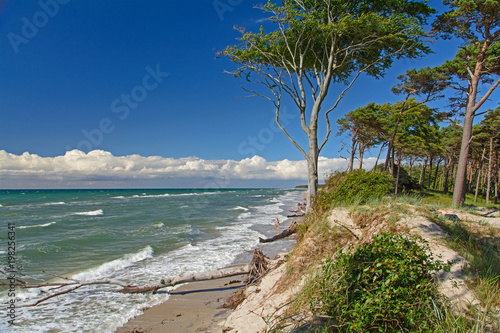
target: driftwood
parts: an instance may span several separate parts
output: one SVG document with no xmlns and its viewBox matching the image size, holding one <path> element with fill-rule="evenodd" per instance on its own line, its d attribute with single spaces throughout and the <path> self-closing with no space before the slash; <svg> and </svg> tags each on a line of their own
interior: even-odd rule
<svg viewBox="0 0 500 333">
<path fill-rule="evenodd" d="M 172 278 L 162 279 L 159 281 L 137 286 L 128 286 L 123 288 L 122 293 L 133 293 L 150 292 L 156 293 L 159 289 L 189 282 L 203 281 L 217 279 L 250 273 L 250 265 L 246 264 L 247 265 L 234 266 L 212 271 L 199 273 L 190 274 L 185 276 L 180 276 Z"/>
<path fill-rule="evenodd" d="M 295 222 L 292 222 L 288 228 L 279 234 L 271 238 L 265 239 L 259 237 L 259 242 L 262 243 L 266 243 L 275 241 L 279 239 L 285 238 L 297 232 L 297 229 L 298 223 L 294 221 Z"/>
<path fill-rule="evenodd" d="M 41 288 L 50 288 L 41 292 L 47 295 L 29 306 L 35 306 L 47 300 L 76 290 L 84 286 L 93 285 L 114 285 L 122 287 L 118 292 L 125 293 L 135 293 L 150 292 L 155 293 L 160 289 L 184 283 L 198 281 L 203 281 L 217 279 L 245 274 L 248 275 L 247 283 L 252 283 L 260 279 L 261 276 L 267 272 L 268 268 L 268 260 L 259 249 L 255 249 L 251 264 L 228 267 L 212 271 L 192 274 L 170 278 L 166 278 L 156 282 L 153 281 L 142 285 L 130 285 L 122 281 L 114 279 L 88 280 L 84 281 L 60 276 L 44 272 L 63 281 L 40 283 L 30 283 L 16 278 L 15 286 L 26 289 Z M 8 283 L 0 281 L 0 285 L 6 286 Z M 7 272 L 0 271 L 4 274 Z"/>
</svg>

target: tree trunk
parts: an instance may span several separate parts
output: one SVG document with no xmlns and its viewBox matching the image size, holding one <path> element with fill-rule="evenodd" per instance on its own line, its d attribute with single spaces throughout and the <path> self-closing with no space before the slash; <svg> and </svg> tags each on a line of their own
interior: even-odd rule
<svg viewBox="0 0 500 333">
<path fill-rule="evenodd" d="M 498 151 L 495 151 L 495 165 L 496 169 L 495 174 L 496 178 L 495 187 L 495 196 L 494 203 L 497 204 L 498 202 L 498 187 L 500 180 L 500 171 L 498 157 Z"/>
<path fill-rule="evenodd" d="M 423 185 L 424 178 L 425 174 L 425 171 L 427 163 L 427 157 L 424 161 L 421 172 L 419 181 L 419 185 Z"/>
<path fill-rule="evenodd" d="M 443 188 L 443 194 L 448 194 L 449 178 L 449 169 L 448 165 L 445 169 L 444 183 Z"/>
<path fill-rule="evenodd" d="M 397 132 L 398 127 L 403 113 L 405 110 L 405 104 L 409 97 L 409 95 L 408 95 L 402 105 L 395 126 L 391 139 L 389 141 L 389 145 L 387 157 L 385 162 L 384 169 L 386 171 L 388 167 L 391 154 L 391 150 L 395 149 L 394 148 L 394 144 Z M 392 166 L 391 164 L 391 168 L 392 170 Z"/>
<path fill-rule="evenodd" d="M 442 160 L 440 158 L 437 163 L 434 177 L 433 189 L 435 190 L 436 188 L 436 186 L 438 175 L 439 166 Z"/>
<path fill-rule="evenodd" d="M 486 146 L 485 146 L 480 160 L 478 164 L 477 180 L 474 199 L 475 204 L 477 201 L 479 189 L 480 182 L 481 180 L 481 176 L 483 165 L 483 163 L 486 151 Z"/>
<path fill-rule="evenodd" d="M 213 271 L 197 273 L 190 274 L 185 276 L 180 276 L 173 278 L 161 279 L 160 281 L 152 282 L 143 285 L 137 286 L 128 286 L 124 288 L 121 292 L 126 293 L 136 293 L 152 291 L 154 293 L 159 289 L 184 283 L 190 282 L 203 281 L 217 279 L 245 274 L 249 274 L 250 270 L 250 265 L 246 264 L 248 265 L 243 265 L 225 268 Z"/>
<path fill-rule="evenodd" d="M 461 145 L 454 191 L 452 205 L 456 207 L 462 207 L 465 201 L 466 177 L 467 166 L 470 143 L 472 139 L 472 128 L 476 110 L 482 105 L 496 88 L 500 82 L 495 82 L 477 104 L 476 103 L 478 88 L 483 69 L 483 63 L 486 53 L 492 42 L 491 36 L 487 36 L 478 52 L 474 72 L 470 72 L 469 85 L 467 93 L 467 102 L 464 119 L 462 139 Z"/>
<path fill-rule="evenodd" d="M 472 136 L 472 128 L 474 116 L 474 110 L 473 110 L 475 99 L 475 93 L 473 101 L 469 96 L 469 103 L 467 107 L 466 112 L 464 119 L 462 142 L 461 144 L 460 153 L 456 175 L 453 197 L 452 205 L 456 207 L 462 207 L 465 201 L 466 179 L 468 156 L 470 147 L 470 143 Z"/>
<path fill-rule="evenodd" d="M 384 147 L 385 147 L 386 143 L 387 142 L 384 142 L 381 147 L 378 154 L 375 165 L 373 169 L 375 172 L 376 170 L 380 156 Z"/>
<path fill-rule="evenodd" d="M 491 182 L 492 175 L 493 157 L 493 135 L 490 139 L 490 149 L 489 156 L 488 173 L 487 177 L 488 181 L 487 180 L 486 197 L 486 206 L 488 206 L 490 200 Z"/>
<path fill-rule="evenodd" d="M 307 160 L 308 166 L 308 192 L 306 200 L 307 200 L 306 212 L 311 211 L 312 207 L 312 199 L 317 195 L 318 185 L 318 166 L 319 148 L 318 150 L 316 131 L 314 131 L 314 136 L 309 138 L 309 152 Z"/>
<path fill-rule="evenodd" d="M 362 168 L 363 162 L 363 158 L 365 147 L 364 145 L 359 145 L 359 170 L 363 169 Z"/>
<path fill-rule="evenodd" d="M 348 170 L 349 172 L 353 171 L 353 166 L 357 142 L 355 138 L 353 136 L 351 149 L 351 153 Z"/>
<path fill-rule="evenodd" d="M 33 289 L 45 287 L 52 287 L 45 293 L 41 295 L 45 296 L 29 306 L 35 306 L 49 299 L 72 292 L 84 286 L 95 285 L 116 285 L 122 288 L 119 292 L 124 293 L 136 293 L 149 292 L 156 293 L 159 289 L 184 283 L 217 279 L 239 275 L 248 274 L 247 285 L 259 280 L 269 269 L 269 259 L 265 257 L 261 250 L 255 248 L 253 257 L 250 264 L 222 268 L 214 271 L 193 273 L 188 275 L 162 279 L 159 281 L 152 281 L 146 284 L 140 285 L 130 285 L 122 281 L 114 279 L 90 280 L 82 281 L 49 274 L 63 281 L 48 282 L 44 283 L 32 283 L 17 279 L 16 286 L 25 289 Z M 0 281 L 0 286 L 7 286 L 7 283 Z"/>
<path fill-rule="evenodd" d="M 398 194 L 399 179 L 400 173 L 400 166 L 402 157 L 401 154 L 398 158 L 397 167 L 396 186 L 395 184 L 395 196 L 399 195 Z"/>
<path fill-rule="evenodd" d="M 431 154 L 429 164 L 429 172 L 427 184 L 427 188 L 430 189 L 432 174 L 433 157 Z"/>
<path fill-rule="evenodd" d="M 451 153 L 447 164 L 445 168 L 445 177 L 444 181 L 443 192 L 444 194 L 448 194 L 449 181 L 449 177 L 450 169 L 452 169 L 453 165 L 454 148 Z"/>
<path fill-rule="evenodd" d="M 412 172 L 413 165 L 416 160 L 416 157 L 414 160 L 413 157 L 410 156 L 409 166 L 409 170 L 408 174 L 411 178 Z"/>
<path fill-rule="evenodd" d="M 259 241 L 260 243 L 264 243 L 273 242 L 280 239 L 285 238 L 297 232 L 297 229 L 298 223 L 294 221 L 288 228 L 279 234 L 271 238 L 264 239 L 259 237 Z"/>
<path fill-rule="evenodd" d="M 497 164 L 496 180 L 495 185 L 495 196 L 494 203 L 497 204 L 498 204 L 498 190 L 500 179 L 500 171 Z"/>
</svg>

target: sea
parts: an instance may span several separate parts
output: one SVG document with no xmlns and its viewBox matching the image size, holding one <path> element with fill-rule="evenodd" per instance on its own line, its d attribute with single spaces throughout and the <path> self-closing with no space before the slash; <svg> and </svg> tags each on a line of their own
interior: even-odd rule
<svg viewBox="0 0 500 333">
<path fill-rule="evenodd" d="M 275 218 L 281 220 L 280 230 L 284 230 L 291 221 L 285 217 L 303 200 L 303 191 L 291 189 L 123 189 L 100 190 L 0 190 L 0 233 L 0 254 L 4 271 L 16 266 L 14 274 L 17 279 L 39 283 L 60 281 L 64 278 L 81 280 L 104 279 L 117 279 L 129 284 L 137 285 L 185 274 L 212 270 L 235 264 L 248 263 L 255 248 L 261 248 L 265 254 L 287 251 L 293 246 L 293 240 L 287 239 L 271 243 L 259 243 L 259 237 L 268 238 L 276 235 Z M 156 294 L 121 294 L 118 286 L 92 285 L 47 300 L 35 306 L 31 306 L 52 291 L 47 287 L 25 290 L 17 287 L 13 290 L 6 287 L 0 290 L 0 332 L 112 332 L 149 307 L 168 301 L 170 287 Z"/>
</svg>

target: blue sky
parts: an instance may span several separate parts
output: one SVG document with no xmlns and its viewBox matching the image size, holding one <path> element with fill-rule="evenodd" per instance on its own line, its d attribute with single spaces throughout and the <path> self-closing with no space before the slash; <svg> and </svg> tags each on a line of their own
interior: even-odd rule
<svg viewBox="0 0 500 333">
<path fill-rule="evenodd" d="M 85 153 L 97 149 L 119 156 L 139 155 L 178 159 L 191 157 L 207 161 L 235 160 L 241 161 L 257 155 L 267 161 L 302 160 L 302 155 L 273 124 L 274 110 L 269 102 L 260 98 L 239 98 L 246 94 L 240 87 L 240 81 L 223 71 L 234 69 L 234 65 L 224 58 L 216 58 L 216 52 L 236 43 L 238 35 L 233 26 L 243 26 L 252 32 L 259 28 L 265 15 L 253 6 L 260 1 L 234 0 L 124 0 L 88 1 L 64 0 L 16 1 L 0 1 L 0 101 L 1 105 L 0 146 L 12 158 L 28 152 L 42 159 L 65 155 L 68 150 L 79 149 Z M 349 111 L 372 102 L 382 103 L 398 101 L 389 89 L 396 83 L 396 77 L 408 68 L 438 65 L 455 54 L 457 43 L 439 41 L 432 47 L 437 53 L 422 60 L 397 62 L 382 81 L 363 77 L 346 96 L 332 116 L 332 123 Z M 341 143 L 333 133 L 321 156 L 330 159 L 338 158 Z M 292 105 L 285 105 L 285 111 L 293 131 L 298 118 Z M 8 176 L 3 176 L 0 188 L 8 186 Z M 431 1 L 431 5 L 442 8 L 439 1 Z M 43 186 L 35 181 L 28 186 Z"/>
</svg>

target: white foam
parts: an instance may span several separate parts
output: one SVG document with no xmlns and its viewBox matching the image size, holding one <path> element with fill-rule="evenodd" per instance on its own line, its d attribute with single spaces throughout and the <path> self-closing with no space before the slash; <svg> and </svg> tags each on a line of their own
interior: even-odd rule
<svg viewBox="0 0 500 333">
<path fill-rule="evenodd" d="M 81 212 L 73 213 L 73 215 L 90 216 L 94 216 L 103 215 L 103 210 L 101 209 L 98 210 L 85 212 Z"/>
<path fill-rule="evenodd" d="M 240 214 L 238 217 L 239 220 L 244 219 L 246 219 L 250 217 L 251 215 L 252 217 L 252 213 L 248 212 L 243 212 L 245 213 Z"/>
<path fill-rule="evenodd" d="M 123 196 L 115 196 L 110 198 L 114 199 L 125 199 L 125 197 Z"/>
<path fill-rule="evenodd" d="M 32 228 L 36 228 L 41 227 L 39 228 L 47 227 L 51 225 L 56 224 L 56 222 L 51 222 L 43 224 L 42 224 L 30 226 L 19 226 L 18 229 L 25 229 Z"/>
<path fill-rule="evenodd" d="M 171 195 L 167 193 L 166 194 L 152 195 L 147 195 L 144 193 L 140 195 L 133 195 L 132 198 L 157 198 L 168 197 Z"/>
<path fill-rule="evenodd" d="M 50 202 L 42 204 L 45 206 L 58 205 L 64 205 L 67 203 L 63 202 Z"/>
<path fill-rule="evenodd" d="M 250 209 L 245 207 L 239 206 L 236 207 L 232 208 L 232 210 L 240 210 L 247 211 Z"/>
<path fill-rule="evenodd" d="M 154 228 L 163 228 L 165 226 L 164 223 L 160 222 L 158 223 L 156 223 L 151 226 Z"/>
<path fill-rule="evenodd" d="M 72 278 L 78 280 L 87 280 L 96 279 L 104 277 L 109 277 L 113 273 L 126 267 L 128 267 L 140 261 L 144 260 L 148 258 L 152 258 L 153 250 L 149 245 L 138 252 L 132 254 L 128 254 L 119 259 L 114 260 L 110 262 L 105 263 L 96 268 L 92 269 L 73 275 Z"/>
</svg>

